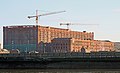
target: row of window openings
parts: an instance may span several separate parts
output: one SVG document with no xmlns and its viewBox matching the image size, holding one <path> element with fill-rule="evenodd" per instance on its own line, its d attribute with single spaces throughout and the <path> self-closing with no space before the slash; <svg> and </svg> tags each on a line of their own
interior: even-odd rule
<svg viewBox="0 0 120 73">
<path fill-rule="evenodd" d="M 69 33 L 67 32 L 63 31 L 65 30 L 61 31 L 60 29 L 60 31 L 56 30 L 52 30 L 50 31 L 42 29 L 41 31 L 40 29 L 41 34 L 43 32 L 45 32 L 49 33 L 47 32 L 52 33 L 56 33 L 54 34 L 60 33 Z M 76 34 L 81 35 L 81 34 L 88 35 L 93 35 L 93 33 L 88 33 L 78 32 L 80 33 L 72 32 L 68 32 L 72 34 Z M 44 31 L 42 31 L 42 30 L 43 30 Z M 56 31 L 58 32 L 55 32 Z"/>
<path fill-rule="evenodd" d="M 7 33 L 16 33 L 20 32 L 23 33 L 21 32 L 28 33 L 35 33 L 37 31 L 35 30 L 30 30 L 28 31 L 20 30 L 18 31 L 10 31 Z"/>
<path fill-rule="evenodd" d="M 36 37 L 36 35 L 32 34 L 31 35 L 25 34 L 20 34 L 22 35 L 18 34 L 20 35 L 14 34 L 10 34 L 12 35 L 6 35 L 10 37 L 16 36 L 14 37 Z"/>
<path fill-rule="evenodd" d="M 71 35 L 67 35 L 61 34 L 63 35 L 52 35 L 52 37 L 57 36 L 66 36 L 79 38 L 90 38 L 90 36 L 77 36 Z"/>
<path fill-rule="evenodd" d="M 56 48 L 63 49 L 67 49 L 69 47 L 65 46 L 60 47 L 62 46 L 58 46 L 56 47 L 52 47 L 54 48 L 58 49 Z"/>
<path fill-rule="evenodd" d="M 9 43 L 16 43 L 25 42 L 27 41 L 14 41 L 8 40 L 4 42 Z M 32 42 L 34 41 L 30 41 L 28 42 Z"/>
<path fill-rule="evenodd" d="M 71 34 L 52 34 L 50 35 L 54 35 L 59 36 L 59 35 L 68 36 L 80 37 L 84 36 L 82 37 L 93 37 L 90 35 L 82 35 L 78 36 Z M 49 33 L 42 33 L 38 36 L 45 35 L 49 35 L 51 34 Z"/>
<path fill-rule="evenodd" d="M 59 50 L 55 49 L 55 50 L 52 51 L 55 52 L 67 52 L 69 51 L 63 50 Z"/>
<path fill-rule="evenodd" d="M 77 44 L 82 45 L 80 44 L 85 45 L 103 45 L 108 46 L 112 46 L 114 44 L 106 44 L 96 43 L 92 43 L 86 42 L 88 43 L 82 42 L 76 42 L 72 44 L 75 45 L 79 45 Z"/>
<path fill-rule="evenodd" d="M 40 36 L 41 40 L 42 39 L 46 37 L 50 37 L 48 36 L 42 35 L 44 36 Z M 51 38 L 54 38 L 59 37 L 60 38 L 60 36 L 51 36 Z M 80 39 L 85 40 L 89 40 L 83 37 Z M 61 36 L 61 37 L 65 37 L 66 36 Z M 70 37 L 71 37 L 71 36 L 70 35 Z M 79 36 L 79 38 L 80 38 L 80 37 Z"/>
<path fill-rule="evenodd" d="M 58 43 L 54 44 L 52 45 L 55 46 L 53 45 L 58 46 L 60 45 L 60 46 L 64 45 L 62 46 L 71 45 L 68 43 L 59 42 L 63 44 L 58 44 L 60 43 L 56 44 Z"/>
</svg>

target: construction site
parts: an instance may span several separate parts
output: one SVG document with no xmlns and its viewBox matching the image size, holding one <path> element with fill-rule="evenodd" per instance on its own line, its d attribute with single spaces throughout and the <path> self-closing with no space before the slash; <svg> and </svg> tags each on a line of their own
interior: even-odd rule
<svg viewBox="0 0 120 73">
<path fill-rule="evenodd" d="M 52 27 L 45 27 L 41 26 L 29 25 L 26 25 L 22 26 L 9 26 L 3 27 L 3 35 L 4 41 L 3 45 L 4 43 L 3 47 L 7 49 L 20 49 L 22 51 L 31 51 L 36 50 L 43 51 L 44 45 L 46 43 L 50 43 L 52 39 L 57 38 L 75 38 L 83 40 L 87 39 L 92 40 L 94 39 L 94 33 L 92 32 L 81 32 L 71 31 L 67 29 L 56 28 Z"/>
<path fill-rule="evenodd" d="M 38 22 L 38 18 L 41 16 L 44 16 L 54 14 L 65 12 L 66 11 L 61 11 L 48 13 L 39 15 L 38 12 L 38 10 L 36 10 L 36 15 L 34 16 L 28 16 L 29 20 L 31 18 L 36 18 L 36 25 L 27 25 L 9 26 L 4 26 L 3 29 L 3 48 L 7 49 L 8 50 L 17 49 L 21 51 L 19 52 L 25 52 L 36 51 L 44 53 L 47 52 L 77 52 L 81 52 L 81 48 L 84 48 L 85 50 L 85 52 L 89 52 L 93 51 L 97 52 L 102 51 L 114 51 L 114 43 L 108 40 L 95 40 L 94 37 L 94 32 L 87 32 L 85 31 L 81 32 L 77 31 L 73 31 L 69 29 L 69 25 L 79 25 L 79 23 L 60 23 L 60 25 L 67 25 L 67 29 L 53 27 L 47 26 L 40 26 Z M 80 25 L 82 25 L 81 23 Z M 83 25 L 85 25 L 84 23 Z M 88 23 L 87 25 L 89 25 Z"/>
<path fill-rule="evenodd" d="M 94 32 L 90 32 L 82 31 L 84 32 L 73 31 L 66 29 L 57 28 L 53 27 L 49 27 L 34 25 L 23 25 L 19 26 L 7 26 L 3 27 L 3 34 L 4 38 L 3 45 L 4 48 L 9 50 L 16 49 L 20 50 L 22 52 L 38 51 L 41 52 L 80 52 L 82 47 L 84 47 L 86 50 L 86 52 L 95 51 L 113 51 L 114 45 L 114 43 L 106 40 L 105 41 L 101 40 L 94 40 Z"/>
</svg>

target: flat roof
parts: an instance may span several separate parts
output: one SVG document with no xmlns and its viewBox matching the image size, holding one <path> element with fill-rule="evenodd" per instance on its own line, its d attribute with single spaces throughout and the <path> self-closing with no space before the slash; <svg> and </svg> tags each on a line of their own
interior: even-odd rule
<svg viewBox="0 0 120 73">
<path fill-rule="evenodd" d="M 12 25 L 10 26 L 2 26 L 5 28 L 16 28 L 23 27 L 24 28 L 29 27 L 27 28 L 32 27 L 40 27 L 47 28 L 56 29 L 63 30 L 70 31 L 72 30 L 61 28 L 53 27 L 47 26 L 35 25 Z M 71 31 L 74 32 L 78 32 L 91 33 L 95 33 L 93 32 L 81 31 Z"/>
</svg>

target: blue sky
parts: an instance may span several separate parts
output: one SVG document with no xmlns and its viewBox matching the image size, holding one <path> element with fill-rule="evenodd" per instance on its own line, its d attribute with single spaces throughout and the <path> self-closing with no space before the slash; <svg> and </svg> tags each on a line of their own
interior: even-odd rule
<svg viewBox="0 0 120 73">
<path fill-rule="evenodd" d="M 84 24 L 100 24 L 98 25 L 91 25 L 87 26 L 77 25 L 71 25 L 70 28 L 72 30 L 83 31 L 85 30 L 89 32 L 91 31 L 95 32 L 95 39 L 106 40 L 116 41 L 120 41 L 120 0 L 1 0 L 0 3 L 0 23 L 1 27 L 0 32 L 0 41 L 2 44 L 2 26 L 8 25 L 24 25 L 35 24 L 35 19 L 28 19 L 27 16 L 30 15 L 35 15 L 35 11 L 36 9 L 39 10 L 39 14 L 43 14 L 44 13 L 57 11 L 66 10 L 66 12 L 64 13 L 57 14 L 53 15 L 45 16 L 39 18 L 39 24 L 43 26 L 52 26 L 62 28 L 66 28 L 66 26 L 59 26 L 60 22 L 68 22 Z"/>
</svg>

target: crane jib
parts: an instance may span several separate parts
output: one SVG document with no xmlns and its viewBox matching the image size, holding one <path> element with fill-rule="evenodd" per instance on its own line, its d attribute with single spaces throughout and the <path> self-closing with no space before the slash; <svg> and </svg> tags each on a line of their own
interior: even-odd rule
<svg viewBox="0 0 120 73">
<path fill-rule="evenodd" d="M 28 16 L 29 19 L 32 18 L 36 17 L 36 24 L 38 24 L 38 17 L 43 16 L 54 14 L 65 12 L 67 11 L 61 11 L 48 13 L 38 15 L 37 10 L 36 11 L 36 16 Z"/>
</svg>

